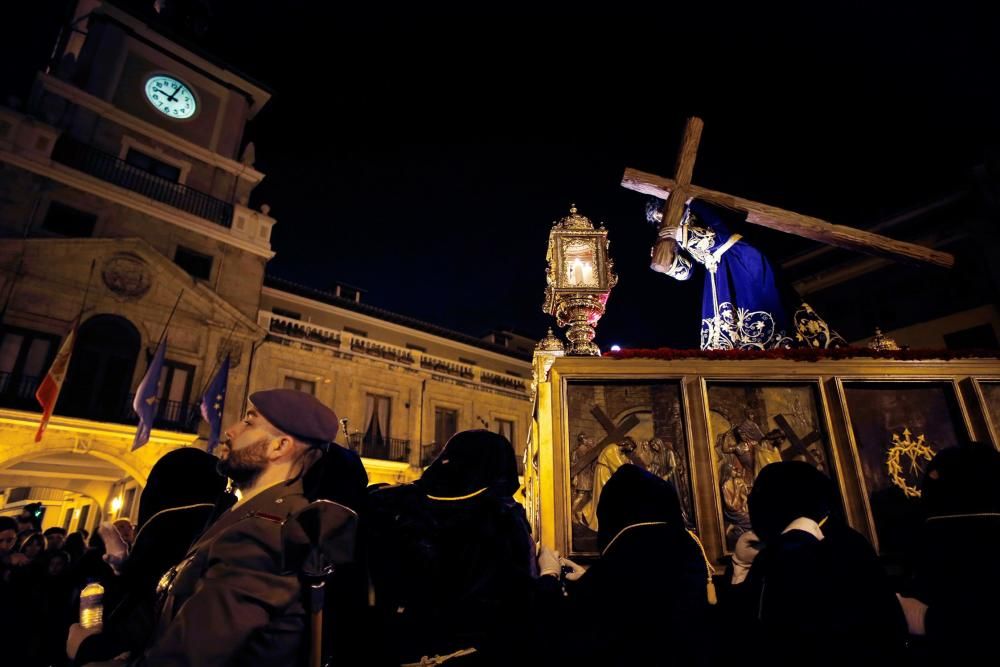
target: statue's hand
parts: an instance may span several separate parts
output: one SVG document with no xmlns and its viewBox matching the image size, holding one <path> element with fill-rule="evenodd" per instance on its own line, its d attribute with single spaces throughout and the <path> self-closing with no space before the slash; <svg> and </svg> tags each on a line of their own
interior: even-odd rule
<svg viewBox="0 0 1000 667">
<path fill-rule="evenodd" d="M 671 239 L 675 241 L 679 241 L 680 232 L 680 228 L 675 226 L 676 227 L 664 227 L 659 229 L 658 234 L 658 239 Z"/>
</svg>

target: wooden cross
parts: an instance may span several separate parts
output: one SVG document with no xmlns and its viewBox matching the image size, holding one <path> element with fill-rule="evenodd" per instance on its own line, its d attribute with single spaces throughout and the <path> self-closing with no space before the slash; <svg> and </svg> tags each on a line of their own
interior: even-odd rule
<svg viewBox="0 0 1000 667">
<path fill-rule="evenodd" d="M 634 415 L 630 415 L 617 425 L 596 405 L 591 412 L 606 431 L 606 436 L 585 454 L 581 456 L 571 468 L 570 473 L 571 477 L 577 475 L 596 459 L 605 446 L 614 442 L 618 442 L 639 423 L 639 419 Z"/>
<path fill-rule="evenodd" d="M 947 268 L 954 266 L 954 255 L 915 244 L 896 240 L 874 233 L 841 225 L 694 185 L 691 180 L 703 123 L 700 118 L 692 117 L 687 122 L 675 170 L 675 178 L 671 179 L 629 168 L 625 171 L 621 184 L 625 188 L 667 200 L 660 228 L 679 226 L 686 202 L 692 197 L 735 210 L 745 211 L 748 222 L 838 247 L 913 264 L 927 263 Z M 661 239 L 654 250 L 653 268 L 659 270 L 658 258 L 662 261 L 668 240 Z"/>
<path fill-rule="evenodd" d="M 779 414 L 773 418 L 791 444 L 791 450 L 804 456 L 811 461 L 818 467 L 825 468 L 826 466 L 823 461 L 819 461 L 812 451 L 808 449 L 808 445 L 821 440 L 821 435 L 819 431 L 815 430 L 802 438 L 799 438 L 787 420 L 784 415 Z"/>
</svg>

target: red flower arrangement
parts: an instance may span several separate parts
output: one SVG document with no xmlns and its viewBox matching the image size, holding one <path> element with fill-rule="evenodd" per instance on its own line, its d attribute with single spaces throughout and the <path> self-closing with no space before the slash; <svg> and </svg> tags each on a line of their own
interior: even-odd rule
<svg viewBox="0 0 1000 667">
<path fill-rule="evenodd" d="M 795 361 L 812 362 L 828 359 L 836 360 L 854 358 L 867 358 L 911 361 L 922 360 L 944 360 L 978 358 L 1000 358 L 1000 350 L 975 349 L 971 350 L 940 350 L 910 349 L 878 351 L 857 347 L 842 347 L 829 349 L 796 348 L 792 349 L 754 350 L 705 350 L 664 348 L 654 349 L 626 349 L 615 352 L 602 353 L 604 357 L 615 359 L 633 359 L 638 358 L 667 360 L 690 359 L 723 360 L 745 360 L 778 359 Z"/>
</svg>

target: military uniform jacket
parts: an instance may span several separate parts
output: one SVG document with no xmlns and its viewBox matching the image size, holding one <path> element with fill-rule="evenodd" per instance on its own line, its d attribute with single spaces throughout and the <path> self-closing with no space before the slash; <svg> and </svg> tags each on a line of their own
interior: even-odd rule
<svg viewBox="0 0 1000 667">
<path fill-rule="evenodd" d="M 297 573 L 283 574 L 281 528 L 285 520 L 308 505 L 300 481 L 275 485 L 221 515 L 191 547 L 185 559 L 169 572 L 161 584 L 163 600 L 156 639 L 145 655 L 144 665 L 199 667 L 231 665 L 281 665 L 289 667 L 298 663 L 303 645 L 305 615 Z"/>
</svg>

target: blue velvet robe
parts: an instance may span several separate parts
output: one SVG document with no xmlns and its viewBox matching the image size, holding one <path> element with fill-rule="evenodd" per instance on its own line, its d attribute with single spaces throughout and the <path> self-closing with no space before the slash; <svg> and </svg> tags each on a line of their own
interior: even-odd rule
<svg viewBox="0 0 1000 667">
<path fill-rule="evenodd" d="M 693 271 L 692 260 L 706 266 L 707 272 L 703 296 L 700 349 L 768 349 L 804 346 L 822 348 L 846 345 L 845 341 L 835 332 L 805 303 L 796 304 L 783 297 L 770 263 L 760 251 L 729 230 L 715 211 L 705 203 L 693 200 L 685 211 L 679 235 L 678 251 L 667 274 L 679 280 L 689 280 Z"/>
</svg>

